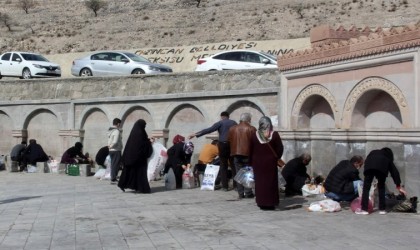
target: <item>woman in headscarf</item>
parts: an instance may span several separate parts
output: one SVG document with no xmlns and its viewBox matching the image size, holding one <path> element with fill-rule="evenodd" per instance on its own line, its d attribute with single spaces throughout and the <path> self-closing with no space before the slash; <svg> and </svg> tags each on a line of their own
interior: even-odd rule
<svg viewBox="0 0 420 250">
<path fill-rule="evenodd" d="M 180 135 L 176 135 L 173 139 L 173 146 L 168 149 L 167 152 L 168 157 L 167 161 L 165 165 L 164 173 L 166 174 L 171 167 L 174 172 L 176 183 L 176 189 L 182 188 L 182 176 L 185 169 L 189 166 L 194 148 L 193 144 L 190 142 L 185 142 L 185 138 Z"/>
<path fill-rule="evenodd" d="M 135 123 L 131 131 L 123 152 L 122 159 L 124 166 L 118 184 L 119 188 L 124 191 L 128 188 L 140 193 L 150 193 L 151 191 L 148 180 L 147 175 L 147 167 L 148 169 L 147 159 L 151 156 L 153 152 L 153 148 L 151 143 L 145 130 L 146 122 L 142 119 L 138 119 Z"/>
<path fill-rule="evenodd" d="M 254 173 L 256 204 L 263 210 L 274 210 L 279 203 L 278 172 L 277 162 L 281 157 L 283 153 L 283 145 L 280 137 L 278 133 L 273 131 L 273 127 L 269 117 L 264 116 L 259 121 L 259 126 L 257 131 L 252 137 L 250 147 L 250 155 L 249 160 L 250 164 L 253 168 Z"/>
</svg>

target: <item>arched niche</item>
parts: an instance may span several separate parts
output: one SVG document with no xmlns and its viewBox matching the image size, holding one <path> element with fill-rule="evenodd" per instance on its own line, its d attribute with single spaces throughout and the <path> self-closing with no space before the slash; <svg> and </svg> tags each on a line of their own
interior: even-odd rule
<svg viewBox="0 0 420 250">
<path fill-rule="evenodd" d="M 102 147 L 108 145 L 108 130 L 113 118 L 111 118 L 111 122 L 106 115 L 101 109 L 97 108 L 93 108 L 84 114 L 83 121 L 81 125 L 81 129 L 84 130 L 83 137 L 84 135 L 83 142 L 84 145 L 83 150 L 84 153 L 88 152 L 91 157 L 95 157 L 98 150 Z M 78 141 L 78 138 L 75 140 Z"/>
<path fill-rule="evenodd" d="M 383 91 L 379 90 L 371 90 L 366 92 L 359 98 L 354 107 L 351 122 L 351 128 L 402 128 L 402 119 L 400 111 L 397 104 L 393 98 L 387 93 Z"/>
<path fill-rule="evenodd" d="M 45 109 L 38 109 L 29 114 L 26 119 L 24 125 L 24 129 L 27 128 L 28 139 L 35 139 L 43 148 L 47 155 L 51 156 L 60 161 L 62 153 L 62 149 L 57 145 L 61 145 L 61 141 L 59 135 L 60 124 L 57 117 L 54 113 L 49 110 Z"/>
<path fill-rule="evenodd" d="M 1 137 L 0 144 L 0 155 L 9 155 L 12 147 L 16 144 L 17 144 L 12 135 L 13 126 L 13 122 L 10 116 L 4 112 L 0 111 L 0 139 Z"/>
<path fill-rule="evenodd" d="M 318 84 L 313 84 L 307 86 L 300 92 L 296 98 L 292 108 L 291 123 L 291 129 L 314 128 L 334 128 L 339 126 L 337 121 L 339 116 L 336 100 L 329 90 L 323 86 Z"/>
<path fill-rule="evenodd" d="M 146 127 L 146 131 L 150 137 L 153 129 L 155 129 L 154 122 L 152 117 L 150 113 L 146 108 L 139 106 L 134 106 L 127 110 L 123 117 L 122 116 L 123 125 L 122 130 L 123 128 L 123 139 L 124 145 L 128 138 L 134 124 L 137 120 L 141 119 L 145 120 L 147 124 Z"/>
<path fill-rule="evenodd" d="M 241 113 L 250 113 L 252 117 L 251 122 L 252 126 L 258 127 L 258 122 L 261 117 L 265 115 L 265 113 L 262 108 L 253 102 L 248 100 L 240 100 L 233 103 L 226 109 L 230 114 L 230 119 L 231 119 L 239 123 Z"/>
<path fill-rule="evenodd" d="M 203 115 L 197 107 L 193 105 L 189 104 L 183 104 L 174 108 L 168 117 L 166 123 L 166 128 L 169 129 L 168 141 L 166 146 L 169 148 L 172 144 L 172 140 L 175 135 L 179 134 L 185 137 L 192 133 L 196 132 L 212 125 L 213 124 L 206 124 L 206 120 Z M 213 121 L 216 122 L 217 120 Z"/>
<path fill-rule="evenodd" d="M 344 107 L 342 124 L 343 128 L 402 128 L 409 127 L 410 122 L 407 101 L 401 90 L 393 83 L 385 79 L 377 77 L 371 77 L 363 80 L 356 85 L 349 94 L 346 100 Z"/>
</svg>

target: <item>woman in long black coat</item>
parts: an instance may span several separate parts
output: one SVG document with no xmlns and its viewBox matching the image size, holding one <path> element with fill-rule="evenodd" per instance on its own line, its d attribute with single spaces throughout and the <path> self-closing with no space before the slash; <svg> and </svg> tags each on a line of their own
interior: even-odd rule
<svg viewBox="0 0 420 250">
<path fill-rule="evenodd" d="M 146 123 L 143 119 L 139 119 L 134 125 L 131 131 L 123 152 L 122 159 L 124 167 L 118 183 L 119 188 L 124 191 L 128 188 L 140 193 L 150 193 L 151 191 L 147 176 L 147 159 L 152 155 L 153 151 L 152 145 L 145 130 Z"/>
</svg>

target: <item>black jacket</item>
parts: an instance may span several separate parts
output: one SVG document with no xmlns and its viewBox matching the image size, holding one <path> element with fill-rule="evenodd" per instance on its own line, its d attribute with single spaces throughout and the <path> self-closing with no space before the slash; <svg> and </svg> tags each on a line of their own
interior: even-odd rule
<svg viewBox="0 0 420 250">
<path fill-rule="evenodd" d="M 393 161 L 392 156 L 387 155 L 385 151 L 381 149 L 382 150 L 374 150 L 370 152 L 365 161 L 364 170 L 364 175 L 368 175 L 377 172 L 386 177 L 390 173 L 392 177 L 395 184 L 395 185 L 400 186 L 401 182 L 400 175 L 398 170 L 394 164 Z"/>
<path fill-rule="evenodd" d="M 354 190 L 353 181 L 360 180 L 359 173 L 358 169 L 353 166 L 349 160 L 343 160 L 336 165 L 330 172 L 327 177 L 325 181 L 324 188 L 325 186 L 326 191 L 331 192 L 338 194 L 353 194 Z"/>
<path fill-rule="evenodd" d="M 298 157 L 289 161 L 284 167 L 282 171 L 282 174 L 285 179 L 292 176 L 294 177 L 298 177 L 297 176 L 310 178 L 310 177 L 307 173 L 307 169 L 302 160 L 300 157 Z"/>
</svg>

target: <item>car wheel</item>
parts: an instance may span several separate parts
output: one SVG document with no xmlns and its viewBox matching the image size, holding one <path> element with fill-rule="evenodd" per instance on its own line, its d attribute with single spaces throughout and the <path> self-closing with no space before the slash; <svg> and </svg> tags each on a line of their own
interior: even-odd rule
<svg viewBox="0 0 420 250">
<path fill-rule="evenodd" d="M 24 68 L 22 72 L 22 77 L 20 78 L 25 79 L 31 79 L 32 77 L 31 72 L 28 68 Z"/>
<path fill-rule="evenodd" d="M 132 73 L 133 75 L 138 74 L 145 74 L 145 72 L 141 69 L 136 69 L 132 71 Z"/>
<path fill-rule="evenodd" d="M 88 68 L 83 68 L 80 72 L 79 76 L 85 77 L 92 76 L 92 71 Z"/>
</svg>

